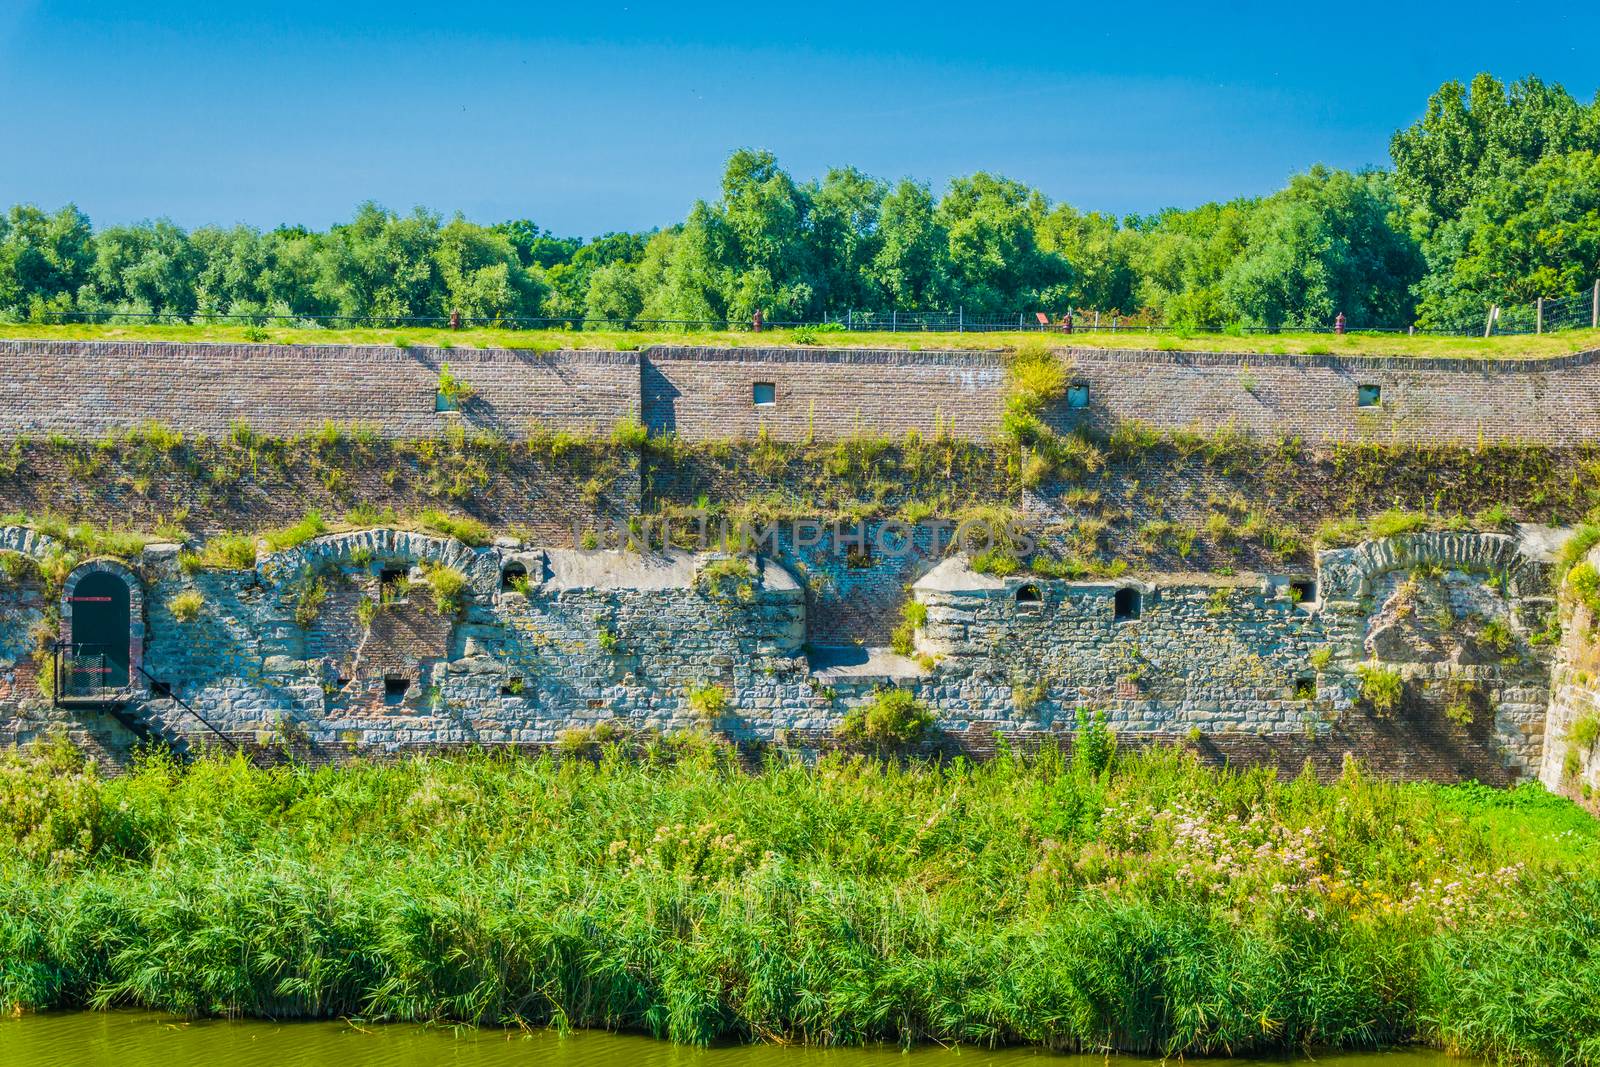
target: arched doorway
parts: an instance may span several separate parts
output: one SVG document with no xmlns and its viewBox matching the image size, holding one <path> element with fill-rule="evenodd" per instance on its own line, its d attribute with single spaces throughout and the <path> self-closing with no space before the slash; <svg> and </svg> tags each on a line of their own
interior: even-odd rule
<svg viewBox="0 0 1600 1067">
<path fill-rule="evenodd" d="M 68 577 L 63 590 L 62 617 L 63 636 L 69 646 L 70 668 L 66 681 L 69 696 L 90 696 L 99 691 L 124 689 L 135 683 L 141 665 L 143 640 L 142 593 L 137 576 L 125 566 L 110 560 L 95 560 L 81 566 Z"/>
</svg>

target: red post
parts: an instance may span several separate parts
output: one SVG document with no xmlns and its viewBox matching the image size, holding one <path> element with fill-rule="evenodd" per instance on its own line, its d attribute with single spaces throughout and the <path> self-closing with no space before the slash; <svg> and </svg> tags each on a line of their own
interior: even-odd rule
<svg viewBox="0 0 1600 1067">
<path fill-rule="evenodd" d="M 752 331 L 758 333 L 762 332 L 764 319 L 762 310 L 757 308 L 752 317 Z"/>
<path fill-rule="evenodd" d="M 450 329 L 458 332 L 461 328 L 461 316 L 459 310 L 452 310 L 449 321 Z"/>
<path fill-rule="evenodd" d="M 1346 332 L 1346 319 L 1343 312 L 1339 312 L 1336 317 L 1334 328 L 1336 334 L 1341 335 Z"/>
</svg>

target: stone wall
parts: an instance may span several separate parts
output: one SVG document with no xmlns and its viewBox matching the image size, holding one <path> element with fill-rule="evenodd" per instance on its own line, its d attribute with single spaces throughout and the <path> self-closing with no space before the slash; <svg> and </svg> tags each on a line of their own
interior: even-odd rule
<svg viewBox="0 0 1600 1067">
<path fill-rule="evenodd" d="M 774 559 L 549 549 L 507 539 L 477 550 L 447 538 L 376 529 L 318 538 L 239 571 L 185 568 L 176 546 L 153 546 L 130 565 L 144 594 L 145 667 L 177 700 L 146 688 L 129 702 L 166 734 L 204 740 L 207 729 L 187 708 L 247 746 L 296 748 L 324 759 L 438 746 L 550 744 L 577 726 L 708 727 L 739 741 L 824 743 L 846 715 L 883 685 L 905 686 L 932 707 L 948 744 L 982 753 L 999 733 L 1027 746 L 1049 736 L 1071 740 L 1078 708 L 1100 708 L 1128 744 L 1180 741 L 1215 759 L 1311 760 L 1321 771 L 1335 770 L 1346 751 L 1395 776 L 1507 781 L 1540 762 L 1549 655 L 1533 639 L 1546 607 L 1545 566 L 1508 535 L 1413 535 L 1320 555 L 1315 598 L 1297 602 L 1287 579 L 1078 582 L 984 577 L 951 557 L 916 583 L 911 594 L 928 608 L 913 660 L 879 647 L 808 646 L 804 583 Z M 37 575 L 16 566 L 0 595 L 0 736 L 22 741 L 62 722 L 106 751 L 116 750 L 116 724 L 95 708 L 53 707 L 37 689 L 39 632 L 52 604 Z M 1403 700 L 1379 708 L 1362 690 L 1362 672 L 1374 664 L 1402 678 Z M 17 527 L 0 530 L 0 547 L 49 562 L 60 548 Z M 464 579 L 459 604 L 440 603 L 433 582 L 445 570 Z M 198 592 L 203 606 L 193 619 L 175 614 L 176 597 Z M 1118 590 L 1138 594 L 1137 617 L 1117 618 Z"/>
<path fill-rule="evenodd" d="M 934 704 L 947 712 L 1052 730 L 1067 729 L 1078 707 L 1102 708 L 1113 726 L 1127 733 L 1353 736 L 1394 729 L 1434 746 L 1438 777 L 1472 776 L 1495 780 L 1533 768 L 1541 756 L 1549 654 L 1533 640 L 1549 604 L 1544 564 L 1521 553 L 1516 538 L 1501 535 L 1419 534 L 1319 554 L 1314 599 L 1298 601 L 1291 575 L 1238 582 L 1223 578 L 1070 582 L 974 575 L 959 558 L 943 563 L 913 587 L 928 616 L 916 648 L 941 660 L 924 688 Z M 1363 695 L 1362 672 L 1377 667 L 1398 677 L 1403 695 L 1395 708 L 1376 707 Z M 1355 753 L 1382 763 L 1389 751 Z M 1132 609 L 1118 617 L 1118 592 Z"/>
<path fill-rule="evenodd" d="M 366 420 L 393 437 L 430 436 L 453 417 L 516 437 L 533 422 L 574 430 L 607 429 L 627 415 L 639 415 L 654 433 L 676 432 L 693 441 L 753 436 L 763 428 L 780 439 L 833 439 L 863 433 L 933 432 L 940 425 L 966 440 L 994 437 L 1005 390 L 1004 360 L 994 353 L 804 348 L 726 348 L 659 346 L 636 352 L 491 350 L 308 345 L 304 346 L 0 340 L 0 370 L 11 384 L 10 402 L 0 414 L 0 435 L 51 432 L 84 437 L 154 418 L 195 433 L 220 434 L 237 418 L 271 434 L 301 432 L 332 421 Z M 1068 347 L 1076 382 L 1088 387 L 1086 408 L 1060 407 L 1052 416 L 1059 425 L 1108 429 L 1131 418 L 1165 429 L 1213 428 L 1226 423 L 1263 436 L 1298 435 L 1309 444 L 1364 440 L 1467 444 L 1503 440 L 1565 444 L 1600 434 L 1600 351 L 1549 359 L 1495 360 L 1124 351 Z M 477 391 L 460 416 L 435 412 L 439 367 L 446 362 Z M 1378 386 L 1376 404 L 1358 405 L 1360 387 Z M 757 384 L 772 387 L 771 403 L 757 403 Z"/>
<path fill-rule="evenodd" d="M 1600 619 L 1567 582 L 1563 584 L 1559 605 L 1561 637 L 1551 672 L 1551 697 L 1546 728 L 1546 740 L 1537 777 L 1551 790 L 1591 797 L 1596 787 L 1600 787 L 1600 748 L 1592 736 L 1600 728 Z M 1587 561 L 1592 565 L 1600 565 L 1600 548 L 1590 552 Z"/>
</svg>

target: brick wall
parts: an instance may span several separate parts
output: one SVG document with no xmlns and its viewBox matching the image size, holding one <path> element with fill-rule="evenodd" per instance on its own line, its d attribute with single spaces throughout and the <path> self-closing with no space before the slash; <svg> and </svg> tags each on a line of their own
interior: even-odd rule
<svg viewBox="0 0 1600 1067">
<path fill-rule="evenodd" d="M 928 436 L 941 421 L 961 438 L 989 438 L 997 432 L 1005 373 L 997 356 L 975 353 L 759 348 L 729 349 L 657 347 L 648 350 L 642 376 L 644 421 L 654 434 L 675 431 L 692 440 L 755 436 L 762 427 L 779 439 L 829 439 L 864 433 L 902 434 L 914 429 Z M 773 385 L 774 401 L 770 406 L 753 403 L 756 383 Z"/>
<path fill-rule="evenodd" d="M 0 419 L 0 434 L 54 432 L 90 436 L 153 417 L 195 433 L 220 434 L 237 418 L 273 434 L 300 432 L 330 421 L 372 421 L 391 437 L 436 435 L 453 417 L 433 411 L 439 367 L 445 361 L 477 390 L 462 419 L 518 436 L 534 421 L 572 430 L 604 429 L 637 412 L 655 433 L 675 431 L 692 440 L 753 436 L 763 427 L 779 439 L 834 438 L 865 432 L 931 432 L 941 422 L 963 439 L 985 439 L 997 433 L 1006 377 L 1000 356 L 986 353 L 827 349 L 655 347 L 643 352 L 400 349 L 392 346 L 295 346 L 0 340 L 0 366 L 11 389 Z M 1565 444 L 1600 434 L 1600 350 L 1551 359 L 1493 361 L 1393 357 L 1283 356 L 1071 349 L 1075 379 L 1089 387 L 1089 407 L 1056 411 L 1057 424 L 1107 429 L 1128 418 L 1169 429 L 1235 427 L 1266 436 L 1299 435 L 1309 444 L 1365 440 L 1473 444 L 1483 439 Z M 1378 404 L 1359 408 L 1356 395 L 1363 384 L 1380 388 Z M 772 386 L 772 404 L 755 404 L 756 384 Z"/>
<path fill-rule="evenodd" d="M 1560 444 L 1600 435 L 1600 350 L 1540 360 L 1425 359 L 1402 357 L 1295 356 L 1067 349 L 1075 364 L 1075 380 L 1089 385 L 1089 408 L 1054 413 L 1062 428 L 1085 424 L 1105 431 L 1123 419 L 1139 419 L 1161 428 L 1214 429 L 1231 421 L 1239 430 L 1266 436 L 1299 435 L 1309 444 L 1363 441 L 1474 444 L 1481 440 Z M 1378 405 L 1358 407 L 1358 388 L 1364 385 L 1379 386 Z"/>
<path fill-rule="evenodd" d="M 223 435 L 234 420 L 244 420 L 259 431 L 283 436 L 317 428 L 326 421 L 374 423 L 386 437 L 434 437 L 457 417 L 470 427 L 491 428 L 510 436 L 522 436 L 533 421 L 573 431 L 608 430 L 621 418 L 638 413 L 639 361 L 635 353 L 574 351 L 552 353 L 375 346 L 206 344 L 0 340 L 0 371 L 7 384 L 7 402 L 0 410 L 0 434 L 45 433 L 92 436 L 154 418 L 190 433 Z M 439 371 L 444 362 L 476 391 L 459 416 L 434 411 Z"/>
</svg>

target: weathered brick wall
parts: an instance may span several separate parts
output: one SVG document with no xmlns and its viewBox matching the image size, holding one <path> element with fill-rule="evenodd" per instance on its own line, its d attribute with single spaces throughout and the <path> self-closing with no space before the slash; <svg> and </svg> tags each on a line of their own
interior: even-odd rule
<svg viewBox="0 0 1600 1067">
<path fill-rule="evenodd" d="M 635 353 L 576 351 L 551 352 L 376 346 L 211 344 L 0 340 L 0 373 L 6 382 L 6 403 L 0 409 L 0 435 L 55 433 L 90 436 L 156 419 L 190 433 L 221 435 L 238 419 L 264 433 L 288 435 L 316 429 L 326 421 L 370 423 L 389 437 L 436 437 L 454 420 L 514 437 L 525 435 L 532 422 L 573 431 L 610 430 L 622 417 L 638 415 L 639 361 Z M 439 371 L 444 362 L 476 391 L 458 416 L 434 411 Z"/>
<path fill-rule="evenodd" d="M 763 428 L 778 439 L 797 440 L 813 436 L 824 440 L 869 433 L 899 435 L 912 430 L 931 436 L 941 424 L 966 440 L 992 437 L 997 431 L 1006 373 L 998 357 L 979 353 L 769 348 L 719 349 L 663 346 L 648 349 L 642 374 L 644 422 L 655 433 L 676 432 L 692 440 L 755 436 Z M 772 384 L 776 396 L 771 406 L 754 404 L 755 383 Z"/>
<path fill-rule="evenodd" d="M 1472 444 L 1503 439 L 1563 445 L 1600 435 L 1600 350 L 1539 360 L 1486 360 L 1400 357 L 1292 356 L 1144 351 L 1117 352 L 1073 347 L 1062 351 L 1074 360 L 1074 379 L 1089 386 L 1089 407 L 1075 410 L 1060 408 L 1053 415 L 1061 428 L 1085 425 L 1108 431 L 1120 420 L 1138 419 L 1159 428 L 1211 430 L 1230 422 L 1240 431 L 1266 436 L 1299 436 L 1308 444 L 1363 441 Z M 1379 405 L 1359 408 L 1357 391 L 1362 384 L 1379 386 Z"/>
<path fill-rule="evenodd" d="M 677 432 L 694 441 L 754 436 L 763 428 L 779 439 L 832 439 L 863 433 L 932 432 L 941 425 L 966 440 L 986 439 L 997 433 L 1006 380 L 1002 357 L 986 353 L 832 349 L 655 347 L 643 352 L 489 350 L 306 345 L 300 346 L 0 340 L 0 368 L 9 383 L 8 403 L 0 413 L 0 436 L 26 432 L 90 436 L 152 418 L 195 433 L 220 434 L 237 418 L 270 433 L 299 433 L 330 421 L 369 421 L 394 438 L 435 436 L 453 417 L 433 410 L 439 367 L 446 361 L 477 393 L 460 418 L 517 437 L 534 421 L 570 430 L 606 430 L 628 414 L 639 414 L 654 433 Z M 1062 428 L 1085 424 L 1105 431 L 1127 418 L 1170 429 L 1210 429 L 1226 424 L 1263 436 L 1300 435 L 1308 444 L 1365 440 L 1471 444 L 1484 440 L 1566 443 L 1600 436 L 1600 351 L 1540 360 L 1423 359 L 1406 357 L 1286 356 L 1067 348 L 1077 381 L 1090 390 L 1086 409 L 1059 408 L 1052 416 Z M 1363 384 L 1380 387 L 1379 404 L 1359 408 L 1356 393 Z M 773 403 L 755 404 L 756 383 L 773 386 Z"/>
</svg>

